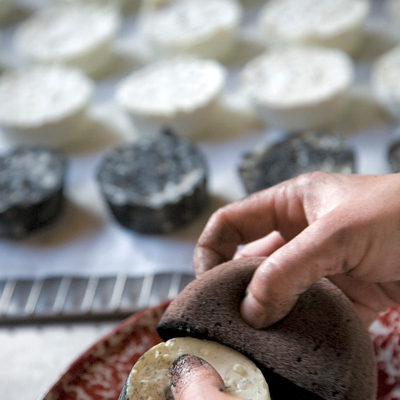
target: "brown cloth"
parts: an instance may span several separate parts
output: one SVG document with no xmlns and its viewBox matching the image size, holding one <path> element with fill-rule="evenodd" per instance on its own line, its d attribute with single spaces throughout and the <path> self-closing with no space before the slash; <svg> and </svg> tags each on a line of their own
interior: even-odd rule
<svg viewBox="0 0 400 400">
<path fill-rule="evenodd" d="M 301 295 L 293 310 L 282 320 L 263 330 L 256 330 L 245 323 L 240 316 L 239 307 L 247 286 L 256 268 L 263 258 L 245 258 L 220 265 L 207 272 L 189 284 L 170 305 L 161 319 L 158 329 L 160 336 L 165 340 L 175 337 L 189 336 L 216 341 L 236 349 L 254 361 L 264 374 L 269 385 L 272 399 L 277 400 L 281 399 L 368 400 L 376 399 L 376 366 L 372 344 L 366 329 L 356 313 L 351 303 L 339 289 L 326 279 L 322 279 Z"/>
</svg>

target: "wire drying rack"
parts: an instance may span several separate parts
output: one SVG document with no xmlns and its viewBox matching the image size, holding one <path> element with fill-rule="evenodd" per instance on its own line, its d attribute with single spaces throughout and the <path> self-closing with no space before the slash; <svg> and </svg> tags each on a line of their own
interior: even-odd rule
<svg viewBox="0 0 400 400">
<path fill-rule="evenodd" d="M 164 300 L 173 298 L 193 279 L 193 275 L 185 274 L 164 274 L 147 275 L 143 277 L 130 277 L 126 275 L 119 275 L 111 277 L 59 277 L 30 280 L 0 280 L 0 325 L 28 322 L 109 318 L 121 318 L 141 309 L 153 306 Z"/>
</svg>

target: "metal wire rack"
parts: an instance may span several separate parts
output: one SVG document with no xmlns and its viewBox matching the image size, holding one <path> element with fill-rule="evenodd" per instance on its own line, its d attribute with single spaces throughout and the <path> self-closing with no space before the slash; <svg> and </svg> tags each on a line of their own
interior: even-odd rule
<svg viewBox="0 0 400 400">
<path fill-rule="evenodd" d="M 149 275 L 142 277 L 130 277 L 126 275 L 119 275 L 111 277 L 59 277 L 31 280 L 6 280 L 0 281 L 0 324 L 23 322 L 100 318 L 117 318 L 157 304 L 164 300 L 173 298 L 194 278 L 191 274 L 161 274 Z"/>
</svg>

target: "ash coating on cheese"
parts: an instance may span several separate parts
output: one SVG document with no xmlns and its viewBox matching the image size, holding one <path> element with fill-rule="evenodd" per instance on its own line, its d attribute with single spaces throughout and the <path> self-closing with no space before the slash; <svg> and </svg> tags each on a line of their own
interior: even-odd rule
<svg viewBox="0 0 400 400">
<path fill-rule="evenodd" d="M 237 351 L 215 342 L 187 337 L 181 337 L 168 340 L 153 347 L 142 356 L 134 366 L 130 373 L 125 387 L 120 396 L 120 400 L 165 400 L 171 398 L 169 370 L 174 361 L 179 357 L 185 354 L 194 355 L 203 359 L 211 365 L 221 376 L 226 388 L 226 393 L 245 400 L 270 400 L 268 386 L 261 372 L 252 361 Z"/>
<path fill-rule="evenodd" d="M 83 2 L 73 3 L 48 7 L 27 20 L 16 32 L 16 44 L 21 51 L 35 59 L 48 62 L 62 62 L 91 51 L 109 41 L 116 35 L 119 24 L 119 16 L 116 7 L 103 5 L 92 2 L 87 3 Z"/>
<path fill-rule="evenodd" d="M 239 173 L 243 184 L 248 194 L 270 187 L 283 181 L 304 173 L 318 170 L 327 172 L 348 173 L 355 173 L 355 155 L 353 149 L 347 145 L 343 139 L 337 136 L 322 132 L 307 131 L 302 133 L 293 134 L 272 145 L 265 144 L 261 144 L 257 146 L 250 152 L 243 156 L 239 166 Z"/>
<path fill-rule="evenodd" d="M 374 64 L 372 74 L 372 84 L 375 92 L 380 100 L 392 113 L 397 118 L 399 118 L 400 108 L 400 46 L 397 46 L 379 58 Z"/>
<path fill-rule="evenodd" d="M 121 224 L 130 229 L 145 233 L 163 233 L 175 230 L 196 218 L 208 203 L 208 194 L 206 185 L 207 177 L 207 170 L 206 161 L 197 147 L 190 142 L 175 135 L 168 131 L 163 131 L 158 137 L 141 139 L 134 143 L 125 145 L 112 151 L 102 162 L 99 168 L 98 177 L 102 193 L 107 201 L 114 216 Z"/>
<path fill-rule="evenodd" d="M 349 57 L 343 51 L 318 47 L 302 47 L 298 46 L 272 50 L 247 63 L 242 73 L 242 82 L 252 98 L 257 102 L 264 105 L 283 109 L 293 107 L 319 103 L 349 89 L 353 79 L 353 66 Z"/>
<path fill-rule="evenodd" d="M 55 66 L 35 66 L 3 74 L 0 78 L 0 124 L 7 126 L 19 128 L 35 128 L 47 123 L 56 123 L 79 112 L 87 106 L 92 94 L 93 86 L 91 81 L 78 71 L 70 68 Z"/>
<path fill-rule="evenodd" d="M 117 90 L 117 101 L 128 110 L 143 115 L 173 117 L 181 112 L 185 113 L 194 111 L 198 108 L 206 105 L 216 97 L 221 91 L 225 81 L 225 72 L 223 67 L 217 62 L 210 60 L 202 60 L 186 57 L 178 57 L 169 60 L 157 62 L 141 69 L 122 81 Z"/>
<path fill-rule="evenodd" d="M 290 42 L 319 43 L 341 35 L 347 31 L 363 24 L 369 12 L 370 6 L 369 1 L 365 0 L 270 0 L 263 8 L 260 15 L 260 23 L 267 40 L 273 41 Z"/>
<path fill-rule="evenodd" d="M 63 191 L 66 166 L 66 160 L 64 155 L 57 151 L 39 147 L 32 147 L 22 146 L 0 157 L 0 236 L 12 238 L 21 238 L 33 231 L 51 222 L 61 211 L 63 200 Z"/>
<path fill-rule="evenodd" d="M 168 7 L 162 8 L 151 17 L 146 25 L 145 30 L 150 39 L 161 46 L 174 47 L 178 48 L 182 50 L 193 48 L 200 43 L 210 40 L 221 32 L 235 30 L 239 24 L 241 16 L 241 8 L 237 2 L 230 0 L 208 0 L 204 1 L 192 0 L 174 2 Z"/>
</svg>

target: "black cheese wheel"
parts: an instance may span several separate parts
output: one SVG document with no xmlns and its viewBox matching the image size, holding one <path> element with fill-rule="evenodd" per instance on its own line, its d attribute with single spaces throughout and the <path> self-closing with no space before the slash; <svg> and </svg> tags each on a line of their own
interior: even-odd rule
<svg viewBox="0 0 400 400">
<path fill-rule="evenodd" d="M 308 131 L 304 132 L 292 134 L 272 145 L 262 144 L 258 145 L 250 152 L 245 154 L 242 159 L 239 166 L 239 174 L 247 193 L 252 193 L 267 188 L 283 181 L 304 173 L 319 170 L 327 172 L 354 173 L 356 168 L 354 151 L 346 144 L 342 138 L 327 133 L 319 132 Z"/>
<path fill-rule="evenodd" d="M 159 334 L 165 340 L 175 337 L 189 336 L 216 341 L 239 351 L 254 361 L 263 373 L 269 386 L 272 400 L 288 399 L 305 400 L 375 400 L 377 383 L 376 368 L 372 343 L 365 327 L 355 312 L 351 303 L 340 290 L 326 279 L 321 280 L 300 296 L 293 310 L 284 318 L 270 327 L 263 330 L 257 330 L 247 325 L 240 316 L 239 308 L 247 286 L 257 266 L 262 262 L 263 258 L 245 258 L 220 265 L 203 274 L 187 286 L 169 306 L 163 316 L 158 327 Z"/>
<path fill-rule="evenodd" d="M 5 238 L 20 239 L 53 221 L 60 213 L 63 203 L 63 192 L 66 167 L 66 158 L 61 152 L 41 147 L 35 147 L 21 146 L 6 154 L 0 156 L 0 236 Z"/>
<path fill-rule="evenodd" d="M 145 138 L 132 143 L 126 144 L 114 150 L 104 158 L 99 168 L 98 179 L 102 193 L 112 213 L 117 221 L 126 228 L 143 233 L 166 233 L 175 231 L 193 220 L 198 216 L 208 203 L 207 180 L 207 171 L 205 159 L 198 148 L 194 144 L 167 131 L 154 138 Z"/>
</svg>

